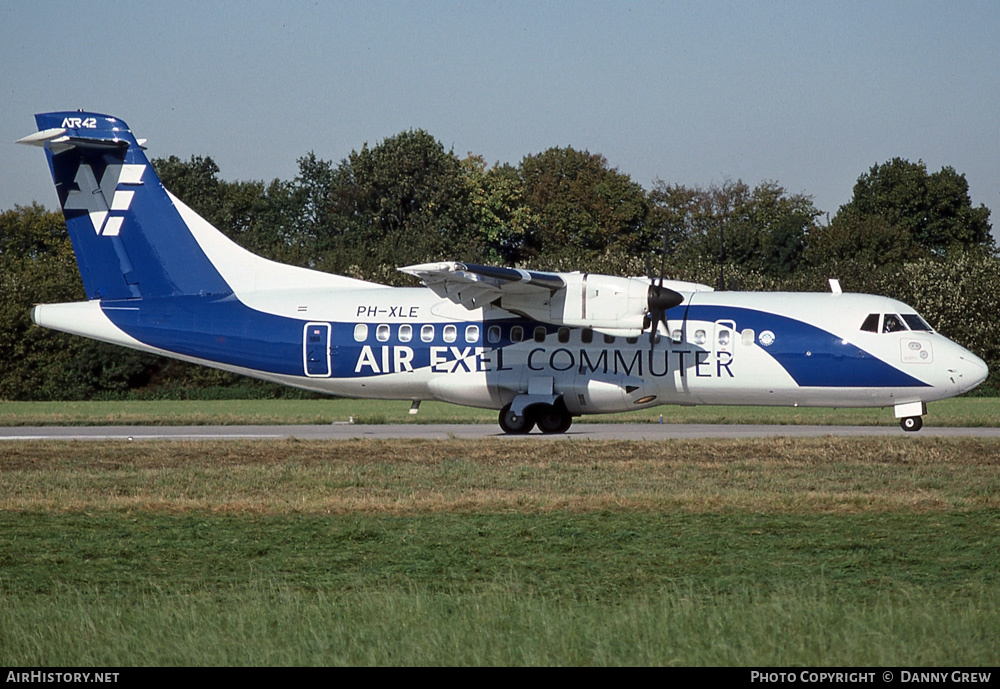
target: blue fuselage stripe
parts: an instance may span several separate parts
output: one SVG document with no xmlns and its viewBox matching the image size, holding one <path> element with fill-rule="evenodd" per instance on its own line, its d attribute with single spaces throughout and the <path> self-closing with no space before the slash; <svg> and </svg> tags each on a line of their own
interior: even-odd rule
<svg viewBox="0 0 1000 689">
<path fill-rule="evenodd" d="M 145 344 L 177 354 L 267 373 L 305 377 L 303 350 L 304 325 L 315 321 L 267 314 L 247 307 L 232 295 L 223 297 L 210 295 L 130 300 L 128 309 L 115 308 L 115 302 L 106 302 L 105 314 L 120 329 Z M 784 368 L 800 387 L 922 387 L 927 385 L 834 334 L 792 318 L 746 308 L 694 305 L 687 309 L 687 321 L 735 321 L 740 330 L 753 329 L 757 338 L 764 330 L 774 333 L 774 341 L 760 347 Z M 496 321 L 479 324 L 478 341 L 466 342 L 465 329 L 470 322 L 457 322 L 457 339 L 451 343 L 443 340 L 441 322 L 436 322 L 434 339 L 428 343 L 420 340 L 420 324 L 412 324 L 412 339 L 404 343 L 398 339 L 398 326 L 393 326 L 388 340 L 378 342 L 374 324 L 363 342 L 354 340 L 354 323 L 330 322 L 331 376 L 335 378 L 367 377 L 385 372 L 378 366 L 359 366 L 365 347 L 409 347 L 413 357 L 406 362 L 416 370 L 431 366 L 431 347 L 457 347 L 456 354 L 470 348 L 501 349 L 511 344 L 508 327 L 503 328 L 504 339 L 492 344 L 485 340 L 486 329 Z M 538 322 L 516 319 L 504 321 L 505 325 L 521 324 L 528 338 Z M 616 344 L 613 348 L 632 349 L 649 345 L 642 337 L 636 344 Z M 607 348 L 600 335 L 595 335 L 593 348 Z M 682 318 L 683 307 L 670 314 Z M 546 325 L 546 332 L 556 331 L 556 326 Z"/>
</svg>

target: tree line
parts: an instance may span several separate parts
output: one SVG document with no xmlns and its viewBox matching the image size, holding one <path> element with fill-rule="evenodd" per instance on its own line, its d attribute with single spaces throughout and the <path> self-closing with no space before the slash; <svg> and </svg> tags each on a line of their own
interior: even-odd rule
<svg viewBox="0 0 1000 689">
<path fill-rule="evenodd" d="M 738 179 L 702 187 L 656 181 L 648 191 L 598 154 L 559 146 L 524 158 L 519 165 L 489 165 L 480 155 L 457 156 L 424 130 L 410 130 L 357 150 L 336 164 L 309 153 L 298 160 L 298 174 L 291 180 L 225 182 L 211 157 L 161 158 L 151 161 L 165 186 L 233 240 L 254 252 L 279 261 L 392 285 L 415 284 L 396 267 L 444 259 L 538 269 L 630 275 L 658 274 L 662 260 L 666 276 L 734 289 L 810 291 L 827 290 L 827 278 L 838 277 L 846 291 L 885 294 L 912 305 L 938 330 L 985 358 L 995 373 L 1000 367 L 1000 333 L 994 316 L 1000 293 L 1000 264 L 991 231 L 989 208 L 971 204 L 966 178 L 949 166 L 933 173 L 922 163 L 898 158 L 873 166 L 857 178 L 852 198 L 829 219 L 806 194 L 792 193 L 774 180 L 750 185 Z M 84 299 L 82 287 L 61 213 L 33 204 L 0 213 L 0 388 L 2 400 L 297 395 L 296 391 L 37 328 L 30 323 L 31 304 Z M 995 387 L 996 372 L 986 384 Z"/>
</svg>

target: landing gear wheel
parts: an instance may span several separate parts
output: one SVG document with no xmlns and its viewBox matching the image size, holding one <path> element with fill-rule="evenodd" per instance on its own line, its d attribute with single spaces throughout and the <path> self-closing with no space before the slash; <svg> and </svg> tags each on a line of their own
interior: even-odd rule
<svg viewBox="0 0 1000 689">
<path fill-rule="evenodd" d="M 507 404 L 499 413 L 498 423 L 503 431 L 508 434 L 528 434 L 535 425 L 534 417 L 526 410 L 524 414 L 520 415 L 514 414 L 511 410 L 511 405 Z"/>
<path fill-rule="evenodd" d="M 545 405 L 539 408 L 535 412 L 535 418 L 537 426 L 542 433 L 549 434 L 556 434 L 565 433 L 571 425 L 572 421 L 572 417 L 561 405 Z"/>
<path fill-rule="evenodd" d="M 909 432 L 914 432 L 919 431 L 922 427 L 922 417 L 918 416 L 914 416 L 912 417 L 908 417 L 901 419 L 900 424 L 903 430 Z"/>
</svg>

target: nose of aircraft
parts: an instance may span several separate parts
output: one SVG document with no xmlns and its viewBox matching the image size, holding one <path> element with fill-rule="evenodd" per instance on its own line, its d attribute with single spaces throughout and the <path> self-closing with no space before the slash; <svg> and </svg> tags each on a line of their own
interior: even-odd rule
<svg viewBox="0 0 1000 689">
<path fill-rule="evenodd" d="M 987 364 L 979 357 L 963 348 L 958 347 L 956 362 L 952 371 L 952 379 L 961 392 L 969 391 L 979 385 L 987 378 L 989 371 Z"/>
</svg>

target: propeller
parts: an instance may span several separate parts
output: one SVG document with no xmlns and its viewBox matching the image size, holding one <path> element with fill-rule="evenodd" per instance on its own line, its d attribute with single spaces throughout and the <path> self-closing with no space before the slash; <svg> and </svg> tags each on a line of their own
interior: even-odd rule
<svg viewBox="0 0 1000 689">
<path fill-rule="evenodd" d="M 665 259 L 667 251 L 667 233 L 664 229 L 663 238 L 663 249 L 661 255 L 661 260 L 659 284 L 656 284 L 652 276 L 650 276 L 651 283 L 647 292 L 648 324 L 644 322 L 644 327 L 648 326 L 650 330 L 650 345 L 655 344 L 658 324 L 662 322 L 667 327 L 666 311 L 682 303 L 685 298 L 675 290 L 663 286 L 663 276 L 665 265 Z"/>
</svg>

